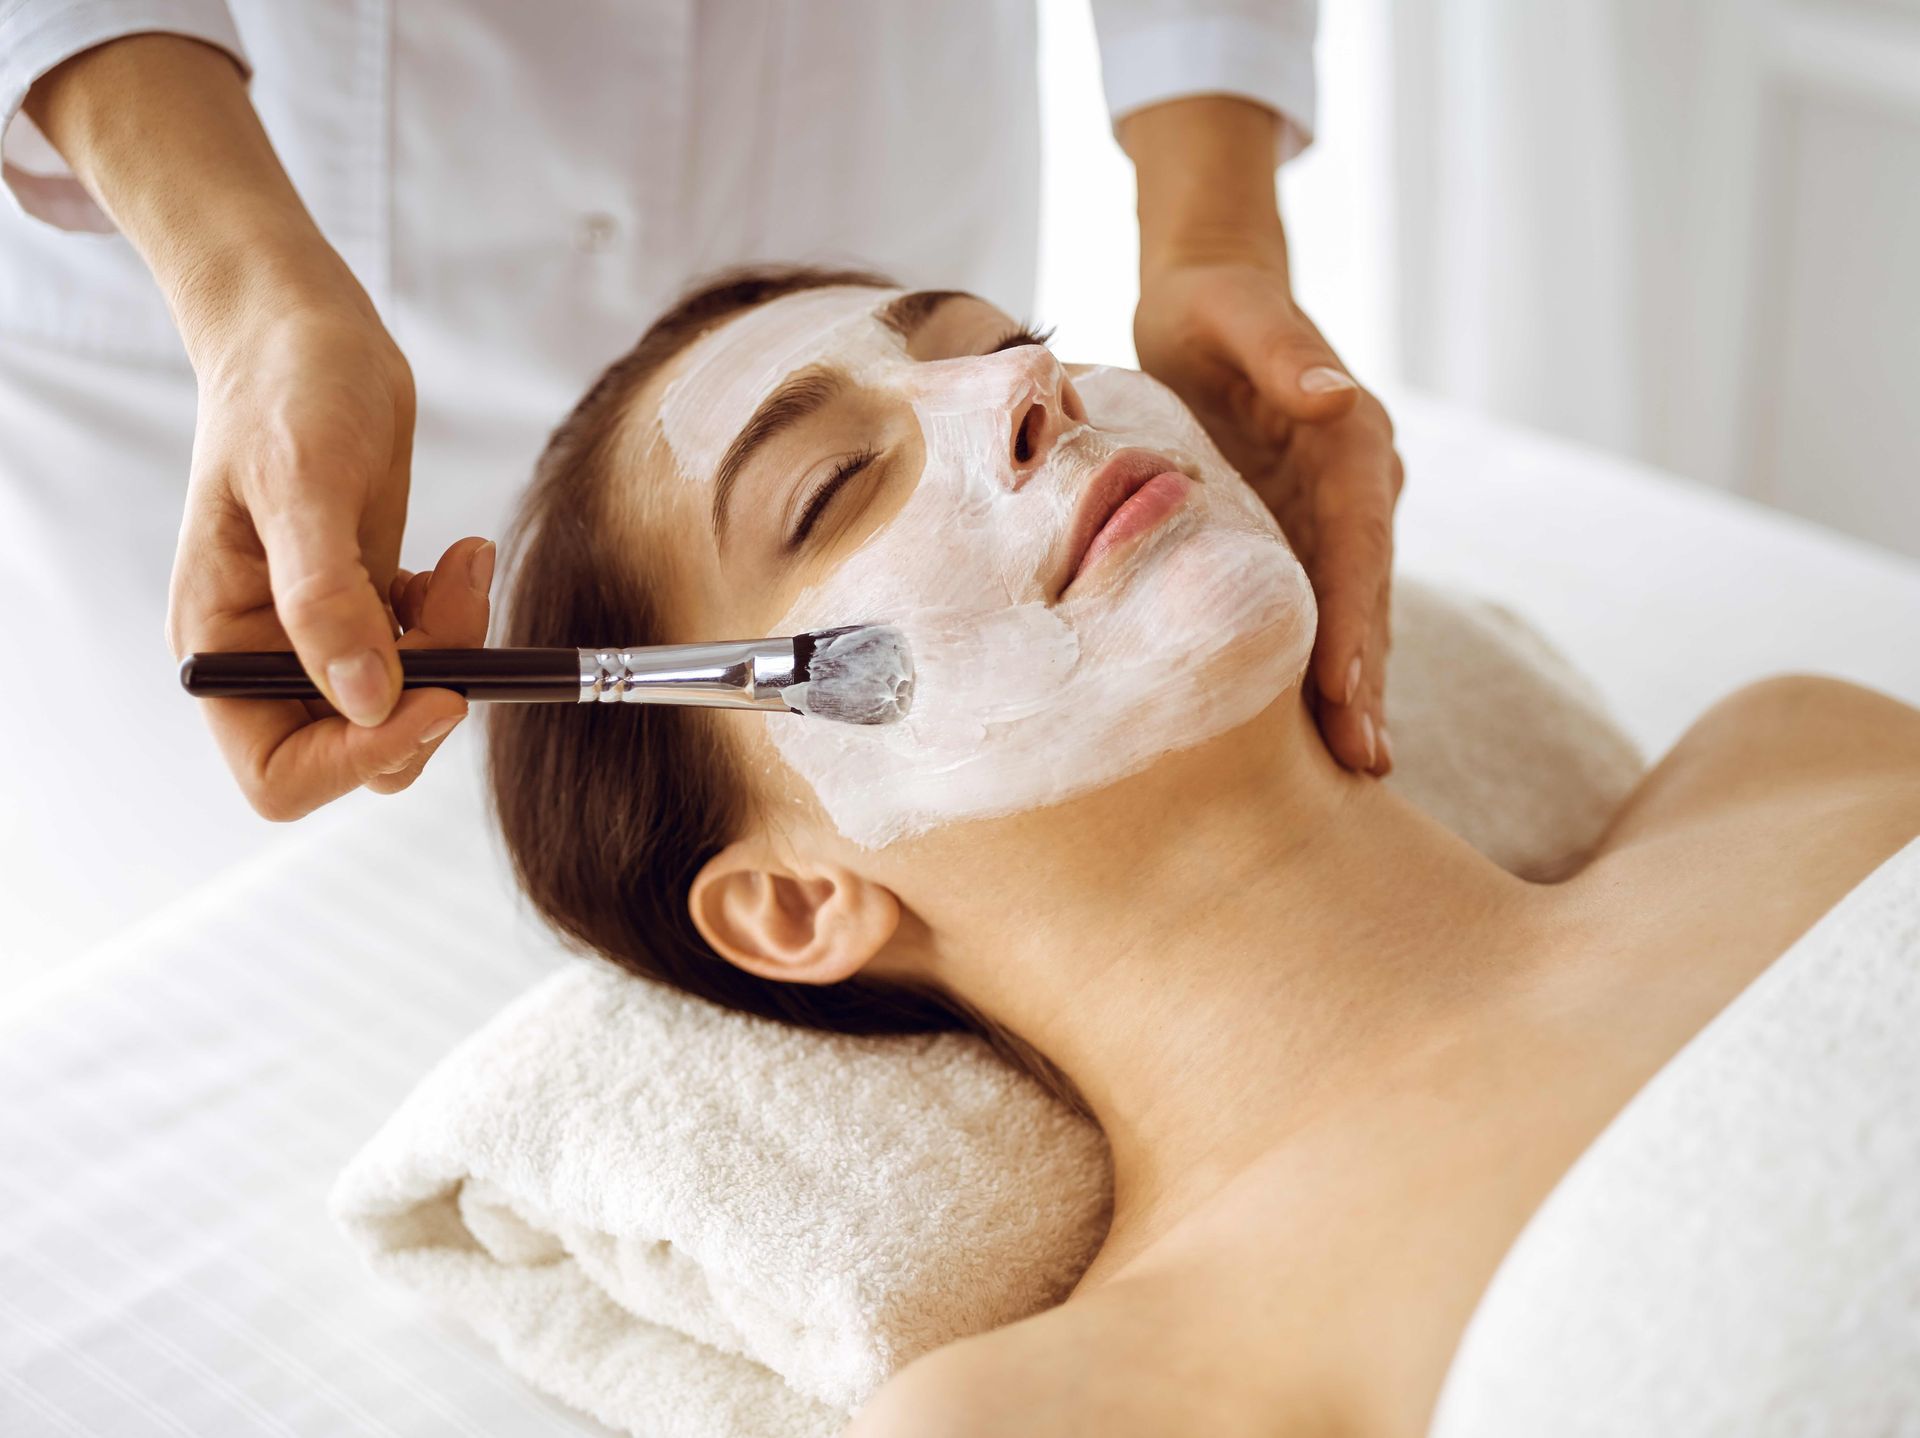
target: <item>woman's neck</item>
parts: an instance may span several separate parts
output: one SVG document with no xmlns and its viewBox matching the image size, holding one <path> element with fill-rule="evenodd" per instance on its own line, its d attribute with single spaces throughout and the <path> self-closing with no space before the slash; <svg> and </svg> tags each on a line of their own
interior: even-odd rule
<svg viewBox="0 0 1920 1438">
<path fill-rule="evenodd" d="M 1217 1189 L 1298 1127 L 1391 1081 L 1393 1070 L 1460 1037 L 1527 973 L 1539 890 L 1509 874 L 1374 780 L 1353 775 L 1332 762 L 1296 689 L 1255 722 L 1279 730 L 1257 745 L 1229 737 L 1156 766 L 1170 799 L 1163 823 L 1142 833 L 1136 792 L 1131 825 L 1089 804 L 1088 831 L 1100 839 L 1038 861 L 1012 904 L 1004 890 L 964 928 L 993 939 L 943 963 L 943 978 L 1058 1064 L 1080 1088 L 1112 1144 L 1115 1168 L 1115 1228 L 1150 1228 Z"/>
</svg>

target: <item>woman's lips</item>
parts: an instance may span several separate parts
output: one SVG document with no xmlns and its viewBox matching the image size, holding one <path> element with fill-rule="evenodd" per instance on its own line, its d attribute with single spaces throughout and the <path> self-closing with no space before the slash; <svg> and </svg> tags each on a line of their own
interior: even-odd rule
<svg viewBox="0 0 1920 1438">
<path fill-rule="evenodd" d="M 1068 588 L 1106 556 L 1154 528 L 1184 503 L 1194 483 L 1185 475 L 1175 470 L 1165 470 L 1151 477 L 1111 514 L 1103 526 L 1096 532 L 1068 581 Z"/>
<path fill-rule="evenodd" d="M 1043 585 L 1051 603 L 1058 603 L 1094 554 L 1096 539 L 1149 482 L 1168 476 L 1181 477 L 1180 467 L 1171 457 L 1141 448 L 1127 447 L 1110 454 L 1095 470 L 1081 492 L 1068 525 L 1060 540 L 1053 574 Z M 1155 514 L 1151 505 L 1138 516 L 1146 529 L 1164 517 L 1164 511 Z M 1109 553 L 1128 536 L 1116 535 L 1112 541 L 1100 546 L 1100 554 Z M 1156 497 L 1163 502 L 1169 497 L 1164 484 Z"/>
</svg>

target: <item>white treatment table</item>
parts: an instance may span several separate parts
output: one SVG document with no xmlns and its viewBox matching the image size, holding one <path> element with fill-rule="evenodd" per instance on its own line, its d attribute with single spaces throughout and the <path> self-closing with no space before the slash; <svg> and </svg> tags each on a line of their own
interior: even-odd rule
<svg viewBox="0 0 1920 1438">
<path fill-rule="evenodd" d="M 475 730 L 462 729 L 413 791 L 321 812 L 263 855 L 242 863 L 13 995 L 0 1024 L 0 1432 L 11 1438 L 99 1434 L 108 1438 L 456 1434 L 501 1438 L 603 1431 L 523 1389 L 475 1340 L 376 1288 L 331 1228 L 323 1203 L 334 1174 L 438 1056 L 555 962 L 555 950 L 518 905 L 477 791 Z M 1789 669 L 1835 672 L 1920 703 L 1920 568 L 1789 520 L 1548 440 L 1514 433 L 1407 396 L 1394 401 L 1410 478 L 1398 527 L 1402 566 L 1494 597 L 1530 617 L 1591 674 L 1649 753 L 1658 753 L 1706 705 L 1746 680 Z"/>
</svg>

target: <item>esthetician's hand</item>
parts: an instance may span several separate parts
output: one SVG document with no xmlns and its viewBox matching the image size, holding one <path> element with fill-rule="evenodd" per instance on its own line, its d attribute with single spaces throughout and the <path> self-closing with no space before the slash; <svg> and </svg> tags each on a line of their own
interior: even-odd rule
<svg viewBox="0 0 1920 1438">
<path fill-rule="evenodd" d="M 1141 367 L 1177 392 L 1273 511 L 1312 581 L 1320 615 L 1307 692 L 1330 752 L 1349 768 L 1383 776 L 1393 765 L 1383 706 L 1394 510 L 1404 475 L 1381 403 L 1354 382 L 1319 332 L 1294 303 L 1274 181 L 1287 121 L 1252 100 L 1217 95 L 1187 97 L 1134 111 L 1120 121 L 1119 139 L 1137 168 L 1141 238 L 1141 295 L 1133 329 Z"/>
<path fill-rule="evenodd" d="M 1404 480 L 1390 421 L 1380 402 L 1353 381 L 1317 329 L 1292 301 L 1283 268 L 1247 260 L 1179 266 L 1145 275 L 1134 327 L 1141 368 L 1175 390 L 1197 415 L 1226 455 L 1271 508 L 1313 584 L 1320 617 L 1310 669 L 1310 699 L 1330 751 L 1349 768 L 1384 775 L 1393 763 L 1382 703 L 1389 630 L 1393 511 Z"/>
<path fill-rule="evenodd" d="M 450 689 L 401 690 L 392 594 L 407 504 L 414 412 L 412 375 L 363 289 L 304 208 L 250 104 L 243 75 L 227 52 L 184 36 L 138 32 L 81 51 L 34 82 L 23 107 L 150 267 L 172 311 L 198 382 L 198 412 L 187 498 L 171 584 L 165 637 L 173 652 L 292 649 L 327 701 L 197 700 L 245 796 L 265 818 L 292 820 L 361 785 L 386 793 L 406 787 L 467 704 Z M 484 643 L 492 547 L 470 538 L 448 550 L 401 646 L 457 647 Z"/>
<path fill-rule="evenodd" d="M 405 364 L 368 305 L 344 303 L 314 308 L 282 294 L 261 313 L 245 308 L 224 333 L 193 337 L 201 400 L 193 463 L 171 590 L 166 638 L 177 657 L 193 651 L 293 649 L 331 701 L 199 700 L 229 766 L 253 807 L 267 819 L 293 820 L 361 785 L 384 794 L 407 788 L 468 706 L 459 694 L 439 687 L 401 691 L 397 647 L 471 647 L 485 642 L 494 547 L 479 536 L 456 541 L 431 574 L 410 575 L 397 567 L 409 482 L 414 393 Z"/>
</svg>

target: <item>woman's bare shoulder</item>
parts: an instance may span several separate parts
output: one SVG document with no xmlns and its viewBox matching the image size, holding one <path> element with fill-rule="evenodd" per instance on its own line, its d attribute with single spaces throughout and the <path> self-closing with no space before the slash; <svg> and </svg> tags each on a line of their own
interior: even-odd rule
<svg viewBox="0 0 1920 1438">
<path fill-rule="evenodd" d="M 1125 1375 L 1112 1373 L 1113 1354 L 1101 1351 L 1102 1305 L 1090 1300 L 1063 1305 L 1013 1324 L 950 1344 L 918 1358 L 893 1375 L 861 1410 L 841 1438 L 974 1438 L 1016 1432 L 1038 1438 L 1088 1431 L 1125 1435 L 1135 1430 L 1123 1423 L 1089 1423 L 1125 1383 Z"/>
<path fill-rule="evenodd" d="M 1705 712 L 1644 777 L 1612 822 L 1600 846 L 1604 852 L 1732 816 L 1789 808 L 1856 813 L 1867 829 L 1920 827 L 1920 710 L 1865 686 L 1823 676 L 1795 674 L 1765 679 L 1737 690 Z"/>
<path fill-rule="evenodd" d="M 1822 766 L 1836 756 L 1855 768 L 1900 768 L 1911 774 L 1920 763 L 1920 710 L 1876 689 L 1834 677 L 1810 674 L 1786 674 L 1747 684 L 1708 710 L 1683 736 L 1682 743 L 1705 741 L 1723 746 L 1773 751 L 1809 767 Z"/>
<path fill-rule="evenodd" d="M 1129 1296 L 1127 1284 L 1115 1283 L 1031 1318 L 934 1350 L 896 1373 L 856 1416 L 841 1438 L 998 1438 L 1015 1433 L 1034 1438 L 1097 1433 L 1110 1438 L 1159 1438 L 1167 1433 L 1205 1432 L 1227 1438 L 1258 1432 L 1265 1438 L 1284 1438 L 1291 1430 L 1266 1407 L 1257 1428 L 1234 1420 L 1247 1407 L 1217 1382 L 1200 1379 L 1170 1328 Z"/>
<path fill-rule="evenodd" d="M 1011 1326 L 955 1342 L 921 1356 L 893 1375 L 859 1411 L 840 1438 L 971 1438 L 992 1433 L 1016 1431 L 1041 1437 L 1075 1431 L 1058 1411 L 1068 1382 L 1060 1368 L 1047 1369 L 1048 1354 L 1058 1365 L 1062 1342 L 1072 1336 L 1075 1325 L 1059 1321 L 1064 1309 L 1055 1309 Z M 1083 1365 L 1088 1355 L 1083 1347 L 1065 1356 Z"/>
</svg>

